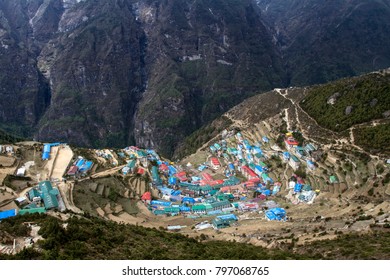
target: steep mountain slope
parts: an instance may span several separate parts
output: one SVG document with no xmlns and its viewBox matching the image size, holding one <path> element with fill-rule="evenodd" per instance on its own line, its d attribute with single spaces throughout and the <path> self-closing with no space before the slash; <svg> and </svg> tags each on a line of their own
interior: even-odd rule
<svg viewBox="0 0 390 280">
<path fill-rule="evenodd" d="M 146 63 L 149 71 L 148 87 L 139 106 L 136 117 L 136 142 L 142 146 L 156 146 L 166 153 L 172 152 L 176 145 L 187 135 L 203 124 L 211 120 L 258 90 L 270 89 L 279 84 L 283 84 L 283 72 L 280 59 L 274 48 L 269 35 L 251 1 L 147 1 L 137 7 L 146 33 L 148 44 Z"/>
<path fill-rule="evenodd" d="M 144 66 L 145 36 L 133 13 L 131 1 L 84 1 L 69 9 L 63 14 L 59 23 L 58 35 L 44 46 L 40 56 L 39 66 L 51 82 L 52 97 L 51 104 L 44 117 L 40 120 L 38 138 L 48 140 L 56 140 L 60 139 L 85 146 L 117 146 L 129 143 L 132 136 L 133 115 L 145 83 Z"/>
<path fill-rule="evenodd" d="M 271 29 L 275 33 L 275 38 L 282 50 L 287 66 L 289 74 L 289 80 L 292 85 L 306 85 L 325 82 L 342 77 L 356 75 L 390 66 L 390 51 L 388 47 L 390 41 L 390 37 L 386 35 L 390 25 L 390 0 L 370 0 L 332 1 L 310 0 L 256 0 Z"/>
<path fill-rule="evenodd" d="M 251 97 L 231 109 L 223 115 L 186 138 L 183 145 L 179 146 L 175 153 L 178 158 L 185 156 L 199 148 L 207 148 L 208 141 L 218 136 L 223 129 L 246 130 L 255 131 L 258 124 L 275 118 L 282 119 L 282 123 L 271 121 L 276 126 L 270 131 L 277 134 L 283 131 L 299 129 L 310 140 L 324 144 L 340 143 L 337 148 L 344 149 L 357 149 L 369 154 L 386 156 L 390 155 L 388 145 L 390 134 L 386 133 L 390 122 L 390 69 L 387 69 L 356 77 L 343 79 L 325 84 L 301 88 L 278 89 Z"/>
<path fill-rule="evenodd" d="M 0 79 L 0 127 L 17 134 L 26 136 L 32 134 L 31 127 L 35 126 L 44 113 L 50 102 L 50 91 L 48 83 L 40 72 L 37 67 L 37 56 L 36 49 L 31 41 L 31 36 L 33 36 L 33 31 L 29 23 L 29 12 L 34 13 L 37 7 L 23 1 L 1 1 L 0 6 Z M 40 34 L 37 30 L 37 35 Z"/>
<path fill-rule="evenodd" d="M 2 82 L 4 94 L 11 101 L 2 103 L 3 119 L 5 129 L 12 124 L 24 124 L 32 128 L 24 133 L 45 141 L 59 140 L 86 146 L 121 146 L 136 142 L 140 145 L 158 147 L 168 155 L 183 137 L 244 99 L 256 91 L 270 89 L 284 82 L 283 71 L 279 55 L 273 48 L 272 39 L 262 22 L 256 6 L 250 0 L 240 1 L 153 1 L 149 0 L 83 1 L 62 1 L 58 0 L 26 1 L 2 1 L 3 34 L 4 40 L 11 36 L 10 45 L 2 49 L 5 55 L 2 59 L 3 75 Z M 20 81 L 11 82 L 11 75 L 17 74 Z M 4 107 L 7 102 L 13 106 Z M 17 18 L 11 22 L 10 17 Z"/>
<path fill-rule="evenodd" d="M 352 75 L 390 65 L 389 36 L 389 1 L 329 1 L 307 0 L 303 1 L 231 0 L 160 0 L 116 0 L 112 1 L 94 0 L 7 0 L 0 3 L 0 127 L 10 132 L 44 141 L 62 141 L 84 146 L 121 146 L 132 144 L 156 148 L 166 155 L 171 155 L 184 138 L 254 93 L 291 85 L 312 84 Z"/>
</svg>

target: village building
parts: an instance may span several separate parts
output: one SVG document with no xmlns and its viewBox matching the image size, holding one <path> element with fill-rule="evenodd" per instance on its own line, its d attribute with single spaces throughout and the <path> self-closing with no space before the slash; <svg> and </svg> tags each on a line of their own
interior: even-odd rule
<svg viewBox="0 0 390 280">
<path fill-rule="evenodd" d="M 298 141 L 294 140 L 296 139 L 292 137 L 289 137 L 285 139 L 285 142 L 284 140 L 287 149 L 291 149 L 299 145 Z"/>
<path fill-rule="evenodd" d="M 300 162 L 298 158 L 294 155 L 291 155 L 291 156 L 288 163 L 289 163 L 289 165 L 294 169 L 292 170 L 297 170 L 300 166 Z"/>
<path fill-rule="evenodd" d="M 222 166 L 221 165 L 219 161 L 218 158 L 214 157 L 213 156 L 210 160 L 211 167 L 214 169 L 218 169 Z"/>
</svg>

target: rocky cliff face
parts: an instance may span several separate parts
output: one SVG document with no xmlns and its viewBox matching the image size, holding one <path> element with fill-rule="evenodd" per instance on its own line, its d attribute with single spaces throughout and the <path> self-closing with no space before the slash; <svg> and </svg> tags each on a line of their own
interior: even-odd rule
<svg viewBox="0 0 390 280">
<path fill-rule="evenodd" d="M 134 113 L 146 83 L 144 65 L 145 47 L 146 37 L 133 11 L 133 7 L 131 1 L 85 1 L 65 10 L 58 24 L 58 35 L 49 42 L 42 50 L 39 62 L 40 68 L 51 82 L 52 96 L 52 102 L 46 113 L 39 123 L 39 138 L 51 140 L 64 139 L 72 143 L 78 143 L 85 146 L 123 146 L 129 142 L 133 136 Z"/>
<path fill-rule="evenodd" d="M 281 50 L 288 74 L 290 85 L 308 85 L 327 82 L 342 77 L 353 76 L 389 67 L 390 63 L 390 48 L 386 47 L 390 44 L 389 30 L 390 22 L 390 0 L 377 1 L 367 0 L 332 1 L 312 0 L 256 0 L 257 4 L 261 9 L 263 17 Z"/>
<path fill-rule="evenodd" d="M 168 156 L 186 136 L 254 93 L 292 84 L 308 84 L 354 74 L 390 64 L 390 54 L 388 48 L 387 23 L 388 1 L 359 1 L 339 1 L 334 6 L 315 0 L 296 1 L 234 0 L 39 0 L 8 0 L 0 2 L 0 128 L 26 136 L 33 136 L 42 141 L 61 141 L 86 146 L 121 146 L 132 144 L 156 148 Z"/>
<path fill-rule="evenodd" d="M 42 75 L 37 67 L 37 50 L 36 45 L 33 41 L 34 31 L 29 22 L 33 13 L 37 11 L 37 7 L 25 1 L 0 1 L 0 101 L 0 126 L 13 132 L 26 136 L 32 133 L 32 129 L 38 122 L 49 105 L 50 99 L 50 90 L 47 81 Z M 37 31 L 37 35 L 42 34 Z"/>
<path fill-rule="evenodd" d="M 24 124 L 32 129 L 26 133 L 44 141 L 60 140 L 86 146 L 121 146 L 131 143 L 158 148 L 167 154 L 171 153 L 178 142 L 191 132 L 258 90 L 269 89 L 283 82 L 283 72 L 280 59 L 262 22 L 256 6 L 250 1 L 136 1 L 126 0 L 104 1 L 64 1 L 56 0 L 20 1 L 5 1 L 1 7 L 5 36 L 16 36 L 8 49 L 11 54 L 7 55 L 14 64 L 0 72 L 11 74 L 2 81 L 3 89 L 16 71 L 21 80 L 11 84 L 5 90 L 16 105 L 2 108 L 4 128 L 10 123 Z M 9 11 L 19 19 L 6 26 Z M 17 111 L 12 107 L 22 106 Z M 25 64 L 16 60 L 26 60 Z"/>
<path fill-rule="evenodd" d="M 262 22 L 256 6 L 250 1 L 189 1 L 176 0 L 172 1 L 146 1 L 138 3 L 136 11 L 147 36 L 147 45 L 146 63 L 148 71 L 148 86 L 139 105 L 136 115 L 135 135 L 138 145 L 157 147 L 170 154 L 175 147 L 185 136 L 260 89 L 269 89 L 283 82 L 283 71 L 280 58 L 272 43 L 272 39 Z"/>
</svg>

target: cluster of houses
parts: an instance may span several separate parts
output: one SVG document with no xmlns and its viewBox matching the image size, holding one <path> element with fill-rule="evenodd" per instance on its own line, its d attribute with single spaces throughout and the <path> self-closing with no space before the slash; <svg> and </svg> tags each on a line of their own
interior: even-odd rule
<svg viewBox="0 0 390 280">
<path fill-rule="evenodd" d="M 200 172 L 187 171 L 180 166 L 161 160 L 155 152 L 140 149 L 133 147 L 128 149 L 133 154 L 135 159 L 139 160 L 143 158 L 146 162 L 151 159 L 155 160 L 158 164 L 151 167 L 150 171 L 153 187 L 159 190 L 160 198 L 153 201 L 149 192 L 142 197 L 144 201 L 155 215 L 184 215 L 188 217 L 216 216 L 211 225 L 215 228 L 220 228 L 237 221 L 236 216 L 226 222 L 221 216 L 232 215 L 237 212 L 267 210 L 264 212 L 266 220 L 286 220 L 286 211 L 279 207 L 268 208 L 260 207 L 259 201 L 266 201 L 268 197 L 276 195 L 281 189 L 281 182 L 274 182 L 269 173 L 269 166 L 266 162 L 270 159 L 264 149 L 272 141 L 264 135 L 259 141 L 252 143 L 239 132 L 234 135 L 230 135 L 230 138 L 234 137 L 234 141 L 225 138 L 209 146 L 210 158 L 196 169 Z M 298 169 L 302 162 L 306 162 L 307 168 L 312 171 L 316 168 L 314 155 L 319 149 L 313 144 L 309 143 L 302 147 L 294 137 L 292 133 L 286 133 L 285 138 L 286 151 L 279 150 L 278 155 L 294 170 Z M 288 185 L 292 194 L 291 202 L 296 203 L 312 203 L 318 193 L 297 176 L 293 176 Z M 226 179 L 214 179 L 212 173 L 221 171 Z M 134 162 L 130 162 L 128 168 L 135 166 Z"/>
<path fill-rule="evenodd" d="M 15 201 L 20 208 L 21 209 L 13 209 L 5 211 L 0 212 L 0 220 L 18 215 L 38 213 L 45 213 L 49 210 L 56 210 L 63 211 L 66 209 L 59 191 L 57 188 L 53 187 L 50 181 L 42 181 L 36 186 L 31 189 L 27 193 L 25 197 L 18 197 Z"/>
<path fill-rule="evenodd" d="M 287 196 L 288 199 L 294 204 L 305 203 L 309 204 L 313 203 L 313 202 L 317 195 L 319 191 L 317 190 L 313 190 L 311 186 L 307 184 L 305 184 L 305 180 L 304 179 L 299 177 L 295 175 L 290 178 L 288 185 L 289 192 Z"/>
<path fill-rule="evenodd" d="M 285 220 L 286 216 L 285 210 L 281 208 L 278 215 L 271 215 L 267 207 L 263 208 L 259 206 L 259 201 L 263 201 L 268 197 L 275 195 L 280 191 L 281 183 L 273 180 L 268 173 L 267 158 L 258 144 L 251 145 L 249 141 L 243 138 L 239 132 L 234 136 L 239 142 L 237 147 L 230 147 L 225 139 L 210 146 L 211 155 L 208 160 L 196 169 L 200 172 L 189 171 L 180 166 L 160 159 L 156 153 L 150 150 L 141 150 L 134 147 L 126 149 L 135 157 L 128 164 L 128 168 L 136 166 L 135 160 L 146 159 L 146 161 L 154 160 L 158 164 L 150 166 L 151 185 L 159 191 L 160 199 L 152 200 L 152 195 L 148 192 L 141 197 L 155 215 L 183 215 L 190 218 L 209 216 L 215 217 L 210 225 L 217 229 L 225 227 L 237 222 L 238 218 L 234 213 L 252 211 L 261 211 L 266 209 L 266 219 L 271 220 Z M 215 179 L 212 170 L 219 170 L 225 175 L 225 179 Z M 261 139 L 265 143 L 270 142 L 266 136 Z M 128 170 L 122 169 L 123 174 Z M 239 179 L 236 175 L 242 174 Z"/>
<path fill-rule="evenodd" d="M 14 154 L 14 147 L 10 145 L 0 145 L 0 154 Z"/>
<path fill-rule="evenodd" d="M 88 171 L 92 169 L 93 165 L 93 162 L 88 160 L 87 160 L 81 156 L 79 156 L 73 163 L 69 168 L 66 174 L 68 176 L 73 177 L 77 177 L 85 175 Z"/>
<path fill-rule="evenodd" d="M 106 160 L 112 164 L 113 166 L 117 166 L 118 165 L 118 161 L 115 154 L 114 155 L 113 151 L 106 149 L 102 150 L 95 150 L 95 152 L 97 156 L 102 158 Z M 122 156 L 125 156 L 123 155 L 125 154 L 121 153 Z"/>
<path fill-rule="evenodd" d="M 318 147 L 311 143 L 309 143 L 304 146 L 299 146 L 299 142 L 294 138 L 292 133 L 286 133 L 284 142 L 288 151 L 282 152 L 282 159 L 289 164 L 293 170 L 297 170 L 301 165 L 302 160 L 306 163 L 308 170 L 315 170 L 316 168 L 315 161 L 319 160 L 322 154 L 322 152 L 318 150 Z"/>
</svg>

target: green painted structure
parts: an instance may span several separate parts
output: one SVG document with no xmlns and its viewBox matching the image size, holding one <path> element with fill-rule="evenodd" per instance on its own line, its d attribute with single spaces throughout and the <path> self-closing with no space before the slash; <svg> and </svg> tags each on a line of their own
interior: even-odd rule
<svg viewBox="0 0 390 280">
<path fill-rule="evenodd" d="M 42 213 L 46 213 L 46 209 L 44 207 L 40 207 L 38 208 L 22 209 L 18 211 L 18 214 L 22 215 L 27 214 Z"/>
</svg>

